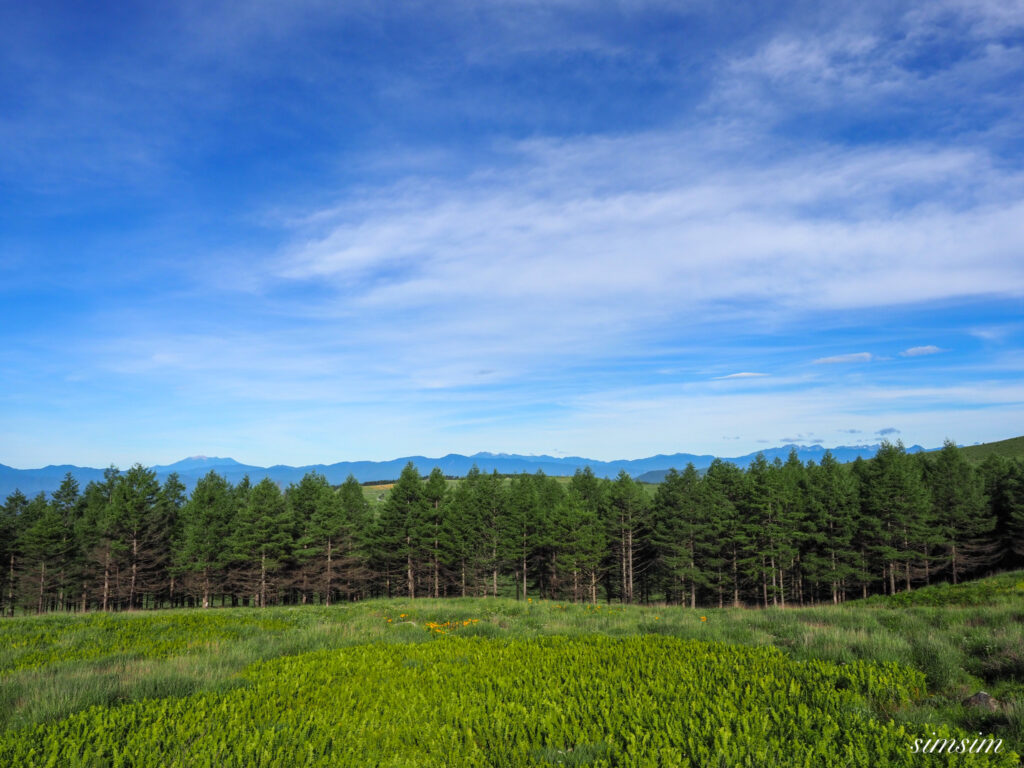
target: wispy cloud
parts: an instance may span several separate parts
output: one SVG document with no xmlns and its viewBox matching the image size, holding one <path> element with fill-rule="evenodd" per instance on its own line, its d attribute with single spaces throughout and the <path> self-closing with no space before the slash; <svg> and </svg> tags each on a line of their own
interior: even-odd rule
<svg viewBox="0 0 1024 768">
<path fill-rule="evenodd" d="M 875 434 L 879 436 L 887 436 L 901 433 L 901 430 L 891 427 L 876 430 Z"/>
<path fill-rule="evenodd" d="M 996 435 L 1021 414 L 1019 306 L 1024 293 L 1024 171 L 1019 164 L 1024 15 L 1019 3 L 976 2 L 824 4 L 813 14 L 782 14 L 773 6 L 648 1 L 611 4 L 493 2 L 468 10 L 464 0 L 384 9 L 365 0 L 339 5 L 308 3 L 186 3 L 173 10 L 97 16 L 112 44 L 97 48 L 89 25 L 55 20 L 24 5 L 0 28 L 0 91 L 13 96 L 0 122 L 0 406 L 23 415 L 0 436 L 0 444 L 49 464 L 49 445 L 104 446 L 131 461 L 170 447 L 275 463 L 477 449 L 533 452 L 545 444 L 600 458 L 680 450 L 740 450 L 761 445 L 738 435 L 794 435 L 834 442 L 894 422 L 924 445 L 939 424 L 967 441 Z M 887 365 L 888 349 L 916 361 Z"/>
<path fill-rule="evenodd" d="M 875 358 L 871 353 L 864 352 L 858 353 L 851 353 L 819 358 L 813 361 L 816 364 L 839 364 L 852 363 L 869 362 Z"/>
<path fill-rule="evenodd" d="M 916 357 L 930 355 L 940 353 L 946 350 L 934 345 L 927 345 L 925 346 L 917 346 L 909 348 L 900 353 L 900 356 L 907 357 Z"/>
</svg>

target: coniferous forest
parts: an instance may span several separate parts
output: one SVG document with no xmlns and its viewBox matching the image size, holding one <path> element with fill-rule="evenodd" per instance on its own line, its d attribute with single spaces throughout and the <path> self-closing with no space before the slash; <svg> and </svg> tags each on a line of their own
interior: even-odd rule
<svg viewBox="0 0 1024 768">
<path fill-rule="evenodd" d="M 424 478 L 410 463 L 381 503 L 370 504 L 354 477 L 335 488 L 314 472 L 282 491 L 272 480 L 232 485 L 212 471 L 189 493 L 173 474 L 161 486 L 154 473 L 138 464 L 123 472 L 110 467 L 103 481 L 81 489 L 70 475 L 51 497 L 10 494 L 0 516 L 2 613 L 297 604 L 331 604 L 374 597 L 514 596 L 579 601 L 664 602 L 693 606 L 784 606 L 833 603 L 940 582 L 957 582 L 1024 563 L 1024 460 L 992 456 L 975 465 L 949 441 L 941 451 L 908 455 L 901 444 L 884 443 L 874 459 L 839 465 L 829 454 L 820 463 L 756 459 L 746 470 L 717 459 L 705 472 L 673 470 L 657 487 L 641 485 L 624 473 L 610 481 L 583 470 L 567 481 L 538 474 L 507 477 L 475 471 L 452 483 L 436 469 Z"/>
</svg>

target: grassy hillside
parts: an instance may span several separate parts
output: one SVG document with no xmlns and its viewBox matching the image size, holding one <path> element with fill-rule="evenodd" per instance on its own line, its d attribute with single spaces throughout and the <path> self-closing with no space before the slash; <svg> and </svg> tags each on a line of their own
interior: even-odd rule
<svg viewBox="0 0 1024 768">
<path fill-rule="evenodd" d="M 729 723 L 764 711 L 760 690 L 772 699 L 778 679 L 804 680 L 777 700 L 807 696 L 800 707 L 772 710 L 816 750 L 817 765 L 837 747 L 802 730 L 825 709 L 858 736 L 878 764 L 919 765 L 930 762 L 903 762 L 900 726 L 910 735 L 955 728 L 996 733 L 1019 751 L 1024 738 L 1024 571 L 982 581 L 843 605 L 781 610 L 689 609 L 673 606 L 597 606 L 493 599 L 381 600 L 336 606 L 44 616 L 0 621 L 0 732 L 0 757 L 22 760 L 30 748 L 46 751 L 74 743 L 75 734 L 95 732 L 120 745 L 128 733 L 151 762 L 154 746 L 176 738 L 160 724 L 171 717 L 201 746 L 208 741 L 204 730 L 190 731 L 194 710 L 229 728 L 250 728 L 233 713 L 262 711 L 268 697 L 305 701 L 313 721 L 359 716 L 357 710 L 336 711 L 338 697 L 320 700 L 318 676 L 331 669 L 331 686 L 384 674 L 376 663 L 398 665 L 380 681 L 390 691 L 406 690 L 393 676 L 405 670 L 420 684 L 418 696 L 454 697 L 471 708 L 481 739 L 502 739 L 492 719 L 521 714 L 508 733 L 532 733 L 537 740 L 510 765 L 654 765 L 639 759 L 608 762 L 633 748 L 623 740 L 571 739 L 583 731 L 543 719 L 544 701 L 559 702 L 560 712 L 581 711 L 606 694 L 598 668 L 616 676 L 611 692 L 668 685 L 651 703 L 651 717 L 633 709 L 642 698 L 622 707 L 610 701 L 604 716 L 625 724 L 641 743 L 673 743 L 664 712 L 673 712 L 670 680 L 707 681 L 685 695 L 709 722 Z M 284 711 L 259 714 L 259 722 L 279 722 L 279 731 L 247 734 L 289 750 L 303 727 Z M 547 679 L 533 657 L 565 653 L 564 665 L 580 664 L 573 692 Z M 726 689 L 713 687 L 719 675 L 723 685 L 752 685 L 748 710 L 717 710 Z M 1007 705 L 993 712 L 965 706 L 960 701 L 982 688 Z M 651 636 L 700 646 L 681 646 L 648 668 L 640 659 L 669 647 L 642 640 Z M 423 719 L 408 723 L 408 730 L 448 728 L 435 711 L 419 706 Z M 507 651 L 531 678 L 509 684 L 500 660 Z M 460 730 L 441 742 L 479 756 Z M 545 646 L 542 640 L 557 637 L 601 645 Z M 712 728 L 693 752 L 706 755 L 716 742 Z M 249 757 L 225 750 L 222 764 L 243 764 Z M 538 701 L 519 700 L 525 683 L 537 688 Z M 779 658 L 737 651 L 777 647 Z M 367 717 L 404 717 L 399 710 L 363 712 Z M 394 765 L 422 764 L 396 753 Z M 433 730 L 423 749 L 440 750 Z M 890 681 L 872 695 L 878 675 Z M 286 668 L 289 676 L 280 680 L 270 671 Z M 633 638 L 639 645 L 603 644 Z M 493 704 L 479 704 L 479 696 L 494 696 Z M 804 679 L 805 664 L 813 664 L 814 674 Z M 746 752 L 729 753 L 739 762 Z M 565 762 L 572 753 L 582 762 Z"/>
<path fill-rule="evenodd" d="M 962 449 L 967 458 L 973 461 L 981 462 L 988 456 L 993 454 L 1012 458 L 1019 457 L 1024 457 L 1024 436 L 973 446 L 966 446 Z"/>
</svg>

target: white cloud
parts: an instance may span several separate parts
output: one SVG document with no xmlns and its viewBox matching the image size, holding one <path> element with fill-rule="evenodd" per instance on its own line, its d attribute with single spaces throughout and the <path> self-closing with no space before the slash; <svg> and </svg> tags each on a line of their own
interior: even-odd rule
<svg viewBox="0 0 1024 768">
<path fill-rule="evenodd" d="M 939 347 L 934 345 L 926 345 L 924 346 L 917 346 L 909 348 L 900 353 L 901 356 L 906 357 L 913 357 L 931 355 L 946 351 Z"/>
<path fill-rule="evenodd" d="M 815 360 L 813 364 L 839 364 L 848 363 L 869 362 L 875 358 L 871 353 L 863 352 L 858 353 L 852 353 L 820 358 Z"/>
<path fill-rule="evenodd" d="M 325 300 L 294 302 L 290 309 L 303 316 L 337 321 L 403 359 L 452 356 L 455 367 L 502 369 L 498 359 L 545 367 L 552 356 L 619 352 L 633 347 L 635 338 L 673 338 L 679 326 L 778 319 L 827 310 L 864 309 L 967 297 L 1024 295 L 1024 263 L 1017 257 L 1024 240 L 1024 175 L 996 166 L 983 151 L 927 147 L 813 150 L 791 158 L 758 157 L 749 144 L 734 145 L 714 132 L 687 131 L 598 139 L 529 142 L 512 148 L 508 165 L 458 181 L 408 181 L 310 215 L 265 279 L 269 291 L 280 278 L 311 282 L 331 290 Z M 444 341 L 445 350 L 422 354 L 424 338 Z"/>
<path fill-rule="evenodd" d="M 752 372 L 740 372 L 718 377 L 713 377 L 717 380 L 739 379 L 765 377 L 771 375 L 766 373 Z"/>
</svg>

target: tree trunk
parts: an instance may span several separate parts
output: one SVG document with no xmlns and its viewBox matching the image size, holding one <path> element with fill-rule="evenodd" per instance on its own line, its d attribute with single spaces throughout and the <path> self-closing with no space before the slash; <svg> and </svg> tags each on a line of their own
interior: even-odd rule
<svg viewBox="0 0 1024 768">
<path fill-rule="evenodd" d="M 740 607 L 738 574 L 738 555 L 734 547 L 732 561 L 733 583 L 733 603 L 734 607 Z M 719 607 L 722 608 L 722 596 L 720 593 Z"/>
<path fill-rule="evenodd" d="M 628 602 L 633 604 L 634 598 L 634 583 L 633 540 L 633 532 L 631 527 L 627 532 L 628 552 L 627 562 L 628 566 Z"/>
<path fill-rule="evenodd" d="M 261 553 L 260 591 L 259 596 L 260 608 L 266 608 L 266 557 L 265 553 Z"/>
<path fill-rule="evenodd" d="M 43 608 L 45 585 L 45 562 L 40 563 L 40 582 L 37 611 L 37 615 L 43 613 Z"/>
<path fill-rule="evenodd" d="M 105 552 L 104 563 L 104 579 L 102 599 L 102 609 L 105 613 L 108 609 L 110 588 L 110 552 L 108 547 Z"/>
<path fill-rule="evenodd" d="M 332 539 L 328 537 L 327 544 L 326 580 L 325 603 L 328 608 L 331 604 L 332 580 Z"/>
<path fill-rule="evenodd" d="M 438 552 L 439 550 L 439 543 L 435 533 L 434 545 L 433 568 L 433 595 L 435 599 L 440 598 L 439 560 Z"/>
<path fill-rule="evenodd" d="M 137 579 L 138 547 L 138 541 L 136 533 L 133 532 L 132 539 L 132 561 L 130 582 L 128 608 L 132 611 L 135 607 L 135 595 Z"/>
<path fill-rule="evenodd" d="M 523 540 L 522 563 L 522 597 L 525 602 L 527 599 L 527 547 L 526 535 L 524 532 Z"/>
<path fill-rule="evenodd" d="M 9 561 L 9 574 L 8 597 L 8 606 L 9 614 L 13 619 L 14 613 L 14 594 L 15 572 L 15 555 L 11 553 Z"/>
<path fill-rule="evenodd" d="M 414 573 L 411 549 L 411 536 L 407 535 L 406 537 L 407 559 L 407 584 L 408 594 L 410 598 L 415 598 L 415 588 Z"/>
</svg>

